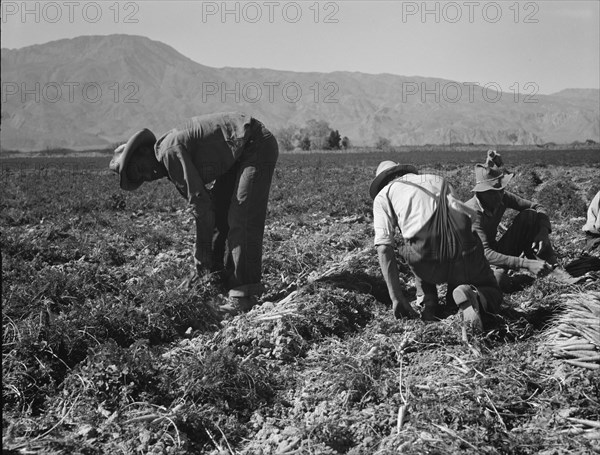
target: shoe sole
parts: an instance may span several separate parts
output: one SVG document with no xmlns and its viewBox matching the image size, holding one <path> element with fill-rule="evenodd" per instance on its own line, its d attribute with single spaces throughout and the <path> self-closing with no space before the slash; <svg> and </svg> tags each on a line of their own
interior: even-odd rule
<svg viewBox="0 0 600 455">
<path fill-rule="evenodd" d="M 476 293 L 471 289 L 466 290 L 460 286 L 453 291 L 453 297 L 461 313 L 462 313 L 463 323 L 471 326 L 476 331 L 483 332 L 483 325 L 481 317 L 478 299 Z"/>
</svg>

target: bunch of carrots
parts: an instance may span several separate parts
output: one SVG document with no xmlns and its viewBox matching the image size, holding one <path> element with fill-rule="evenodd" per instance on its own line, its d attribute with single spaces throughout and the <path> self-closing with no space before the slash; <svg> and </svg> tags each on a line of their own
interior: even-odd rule
<svg viewBox="0 0 600 455">
<path fill-rule="evenodd" d="M 548 333 L 549 344 L 555 357 L 563 359 L 568 363 L 576 366 L 596 370 L 600 370 L 600 292 L 589 292 L 579 294 L 565 295 L 565 310 L 554 322 Z"/>
</svg>

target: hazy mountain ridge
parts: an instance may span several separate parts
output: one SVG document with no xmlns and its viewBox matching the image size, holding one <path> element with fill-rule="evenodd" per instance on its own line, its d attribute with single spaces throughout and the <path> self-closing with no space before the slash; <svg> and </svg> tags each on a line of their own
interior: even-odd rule
<svg viewBox="0 0 600 455">
<path fill-rule="evenodd" d="M 17 49 L 2 49 L 2 149 L 36 150 L 52 147 L 83 149 L 105 147 L 124 140 L 142 127 L 147 127 L 160 134 L 186 118 L 208 112 L 238 110 L 245 111 L 261 119 L 273 130 L 291 124 L 302 126 L 310 118 L 323 119 L 357 145 L 372 144 L 381 136 L 398 145 L 465 143 L 567 143 L 589 139 L 600 141 L 599 91 L 591 89 L 566 89 L 552 95 L 534 95 L 526 102 L 523 94 L 516 100 L 513 93 L 502 93 L 498 102 L 491 102 L 498 94 L 488 90 L 486 99 L 478 86 L 470 94 L 467 87 L 459 83 L 441 79 L 351 72 L 307 73 L 251 68 L 212 68 L 196 63 L 165 44 L 139 36 L 111 35 L 107 36 L 85 36 Z M 30 93 L 20 94 L 22 84 Z M 463 90 L 459 97 L 456 91 L 457 87 Z M 430 91 L 421 93 L 422 87 Z"/>
</svg>

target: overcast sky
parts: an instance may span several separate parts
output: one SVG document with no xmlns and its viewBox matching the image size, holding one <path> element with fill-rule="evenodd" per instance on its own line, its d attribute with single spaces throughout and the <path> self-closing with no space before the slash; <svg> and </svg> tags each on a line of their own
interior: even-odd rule
<svg viewBox="0 0 600 455">
<path fill-rule="evenodd" d="M 488 1 L 424 2 L 418 1 L 267 1 L 254 2 L 186 1 L 88 2 L 84 1 L 28 2 L 2 1 L 1 39 L 3 48 L 16 48 L 82 35 L 123 33 L 143 36 L 166 43 L 196 62 L 213 67 L 255 67 L 308 72 L 354 71 L 444 78 L 461 82 L 496 83 L 505 91 L 523 90 L 524 84 L 533 83 L 540 94 L 550 94 L 566 88 L 599 88 L 600 72 L 600 4 L 598 0 Z"/>
</svg>

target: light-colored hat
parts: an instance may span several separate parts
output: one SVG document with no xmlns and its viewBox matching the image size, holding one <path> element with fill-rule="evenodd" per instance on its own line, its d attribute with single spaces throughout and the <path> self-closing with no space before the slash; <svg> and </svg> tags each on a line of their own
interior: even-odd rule
<svg viewBox="0 0 600 455">
<path fill-rule="evenodd" d="M 418 170 L 414 166 L 406 164 L 400 164 L 387 160 L 380 163 L 376 171 L 376 176 L 372 182 L 369 190 L 371 198 L 374 199 L 382 188 L 389 177 L 394 176 L 399 177 L 408 173 L 418 174 Z"/>
<path fill-rule="evenodd" d="M 482 192 L 490 190 L 501 190 L 505 188 L 515 175 L 507 172 L 504 167 L 501 157 L 495 150 L 488 150 L 487 155 L 486 164 L 476 164 L 474 169 L 476 185 L 472 190 L 474 192 Z"/>
<path fill-rule="evenodd" d="M 131 158 L 141 146 L 145 145 L 153 147 L 156 142 L 156 137 L 149 129 L 143 129 L 132 136 L 124 146 L 123 145 L 117 148 L 109 165 L 109 168 L 120 175 L 120 187 L 124 190 L 132 191 L 138 188 L 143 183 L 142 181 L 136 182 L 129 180 L 126 170 L 128 164 Z"/>
</svg>

